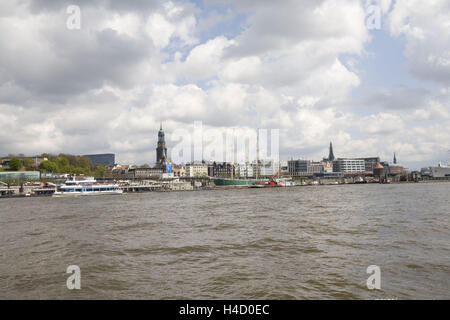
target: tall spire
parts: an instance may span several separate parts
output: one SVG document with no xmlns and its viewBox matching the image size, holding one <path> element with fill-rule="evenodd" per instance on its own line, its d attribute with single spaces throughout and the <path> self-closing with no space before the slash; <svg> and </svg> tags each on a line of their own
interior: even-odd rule
<svg viewBox="0 0 450 320">
<path fill-rule="evenodd" d="M 160 130 L 162 130 L 162 120 L 160 123 Z"/>
<path fill-rule="evenodd" d="M 161 121 L 160 128 L 160 129 L 158 133 L 158 139 L 156 151 L 156 162 L 158 163 L 162 163 L 167 156 L 167 150 L 165 140 L 165 134 L 162 128 L 162 123 Z"/>
<path fill-rule="evenodd" d="M 328 160 L 330 161 L 334 161 L 335 159 L 335 155 L 334 157 L 332 142 L 330 142 L 329 153 Z"/>
<path fill-rule="evenodd" d="M 394 164 L 398 164 L 397 163 L 396 153 L 394 151 L 394 155 L 393 162 Z"/>
</svg>

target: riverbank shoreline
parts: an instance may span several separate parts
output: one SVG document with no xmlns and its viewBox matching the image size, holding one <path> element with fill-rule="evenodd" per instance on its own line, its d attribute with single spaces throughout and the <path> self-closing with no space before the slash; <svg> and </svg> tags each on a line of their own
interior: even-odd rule
<svg viewBox="0 0 450 320">
<path fill-rule="evenodd" d="M 314 184 L 314 183 L 297 184 L 292 186 L 286 186 L 276 187 L 276 189 L 292 188 L 309 187 L 332 186 L 355 185 L 395 185 L 418 184 L 450 183 L 450 179 L 448 180 L 432 180 L 389 182 L 391 183 L 365 182 L 357 182 L 335 183 L 332 182 L 328 183 L 319 182 Z M 133 191 L 128 191 L 122 194 L 139 194 L 157 192 L 163 193 L 170 192 L 193 192 L 200 191 L 223 190 L 250 189 L 249 186 L 244 186 L 240 185 L 238 186 L 212 186 L 195 188 L 190 190 L 171 190 L 167 189 L 157 190 Z M 5 199 L 30 198 L 44 198 L 53 197 L 53 194 L 47 194 L 14 194 L 0 195 L 0 199 Z M 18 187 L 14 185 L 12 189 L 16 188 Z M 260 189 L 268 189 L 266 188 L 257 188 Z"/>
</svg>

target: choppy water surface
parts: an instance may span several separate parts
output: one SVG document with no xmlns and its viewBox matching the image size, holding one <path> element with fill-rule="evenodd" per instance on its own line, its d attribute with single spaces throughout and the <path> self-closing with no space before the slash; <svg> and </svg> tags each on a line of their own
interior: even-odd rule
<svg viewBox="0 0 450 320">
<path fill-rule="evenodd" d="M 132 194 L 100 197 L 0 199 L 0 298 L 51 299 L 132 299 L 183 299 L 365 299 L 369 298 L 406 299 L 450 299 L 450 183 L 427 184 L 323 186 L 287 188 Z M 81 290 L 68 290 L 66 286 L 66 267 L 74 264 L 81 268 Z M 381 291 L 369 291 L 366 286 L 368 265 L 378 265 L 381 269 Z"/>
</svg>

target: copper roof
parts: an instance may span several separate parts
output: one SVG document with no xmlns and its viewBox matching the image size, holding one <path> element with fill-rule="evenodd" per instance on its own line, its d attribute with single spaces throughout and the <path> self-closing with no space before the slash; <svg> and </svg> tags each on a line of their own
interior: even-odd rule
<svg viewBox="0 0 450 320">
<path fill-rule="evenodd" d="M 375 165 L 374 169 L 384 169 L 384 168 L 379 162 Z"/>
</svg>

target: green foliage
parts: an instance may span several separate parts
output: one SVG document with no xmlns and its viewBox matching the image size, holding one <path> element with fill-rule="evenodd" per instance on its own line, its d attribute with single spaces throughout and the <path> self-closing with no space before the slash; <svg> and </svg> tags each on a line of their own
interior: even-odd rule
<svg viewBox="0 0 450 320">
<path fill-rule="evenodd" d="M 70 172 L 72 168 L 71 167 L 69 162 L 67 158 L 64 156 L 59 155 L 54 161 L 57 167 L 57 172 L 59 173 L 63 173 Z"/>
<path fill-rule="evenodd" d="M 24 166 L 26 170 L 31 170 L 33 169 L 32 166 L 34 162 L 32 158 L 24 158 L 22 162 L 23 162 L 23 166 Z"/>
<path fill-rule="evenodd" d="M 39 170 L 42 172 L 51 172 L 55 173 L 59 171 L 58 170 L 56 163 L 55 163 L 51 161 L 47 160 L 40 163 Z"/>
<path fill-rule="evenodd" d="M 89 158 L 85 157 L 78 157 L 77 162 L 77 166 L 78 166 L 86 170 L 90 170 L 94 169 L 94 165 L 93 165 L 91 160 Z"/>
<path fill-rule="evenodd" d="M 51 154 L 45 153 L 44 152 L 41 156 L 41 157 L 46 158 L 50 160 L 52 160 L 52 158 L 54 158 Z"/>
<path fill-rule="evenodd" d="M 17 158 L 12 158 L 9 165 L 9 169 L 12 171 L 20 171 L 22 167 L 22 165 L 21 161 Z"/>
<path fill-rule="evenodd" d="M 107 171 L 104 166 L 100 165 L 99 165 L 95 168 L 94 173 L 94 177 L 105 177 L 107 173 Z"/>
<path fill-rule="evenodd" d="M 111 174 L 102 166 L 94 166 L 92 162 L 89 158 L 81 156 L 77 156 L 62 154 L 55 156 L 47 154 L 42 154 L 50 160 L 41 162 L 39 169 L 42 172 L 67 173 L 73 175 L 93 175 L 96 177 L 107 177 Z"/>
</svg>

